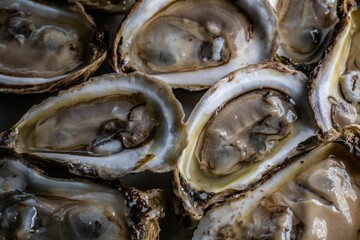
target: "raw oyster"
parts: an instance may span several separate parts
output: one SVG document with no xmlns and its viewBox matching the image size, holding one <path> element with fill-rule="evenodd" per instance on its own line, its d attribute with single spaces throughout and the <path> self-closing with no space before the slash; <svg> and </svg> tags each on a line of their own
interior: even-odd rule
<svg viewBox="0 0 360 240">
<path fill-rule="evenodd" d="M 161 81 L 138 73 L 128 75 L 120 74 L 111 74 L 95 77 L 86 83 L 61 92 L 56 97 L 52 97 L 31 108 L 13 128 L 3 135 L 0 145 L 11 152 L 50 163 L 55 163 L 66 166 L 74 173 L 83 175 L 96 176 L 102 178 L 117 178 L 131 172 L 137 172 L 147 170 L 158 172 L 163 172 L 172 170 L 181 152 L 186 144 L 186 130 L 183 121 L 184 114 L 180 104 L 174 96 L 170 87 Z"/>
<path fill-rule="evenodd" d="M 360 75 L 360 26 L 360 10 L 352 9 L 349 14 L 339 25 L 339 33 L 334 39 L 328 53 L 320 63 L 315 72 L 312 81 L 310 93 L 310 101 L 315 114 L 315 117 L 321 130 L 325 132 L 333 128 L 339 131 L 345 126 L 349 124 L 360 124 L 360 119 L 359 115 L 360 107 L 360 83 L 359 79 Z"/>
<path fill-rule="evenodd" d="M 255 186 L 247 192 L 232 197 L 222 205 L 215 208 L 206 213 L 194 234 L 193 239 L 350 239 L 359 239 L 360 217 L 358 210 L 360 206 L 360 180 L 359 144 L 360 130 L 359 126 L 348 126 L 342 134 L 338 134 L 324 141 L 309 152 L 291 159 L 281 167 L 279 171 L 274 172 L 266 176 Z"/>
<path fill-rule="evenodd" d="M 0 91 L 7 92 L 23 93 L 53 91 L 58 90 L 65 86 L 83 81 L 100 66 L 106 56 L 106 48 L 104 44 L 104 32 L 98 29 L 93 21 L 78 4 L 67 4 L 60 8 L 59 5 L 35 1 L 17 0 L 2 0 L 0 4 Z"/>
<path fill-rule="evenodd" d="M 280 47 L 277 52 L 280 55 L 288 58 L 295 63 L 302 64 L 311 64 L 319 61 L 328 45 L 335 27 L 335 26 L 339 20 L 337 11 L 338 5 L 338 0 L 314 0 L 305 0 L 301 1 L 295 0 L 269 0 L 275 10 L 278 17 L 278 28 L 280 40 Z"/>
<path fill-rule="evenodd" d="M 267 62 L 262 64 L 246 67 L 230 74 L 210 88 L 193 110 L 187 122 L 189 137 L 189 143 L 182 155 L 174 172 L 173 183 L 175 199 L 174 204 L 177 214 L 182 215 L 184 225 L 192 225 L 202 217 L 205 209 L 235 191 L 241 191 L 247 188 L 276 166 L 285 161 L 291 151 L 301 142 L 314 135 L 317 129 L 306 95 L 307 89 L 307 77 L 301 73 L 276 62 Z"/>
<path fill-rule="evenodd" d="M 159 190 L 152 190 L 145 192 L 141 192 L 135 189 L 121 187 L 117 189 L 86 182 L 50 178 L 16 160 L 8 160 L 0 159 L 0 239 L 104 239 L 157 239 L 160 231 L 158 220 L 163 217 L 166 201 L 164 193 Z"/>
<path fill-rule="evenodd" d="M 116 12 L 127 13 L 135 3 L 137 1 L 135 0 L 70 0 L 68 1 L 75 2 L 79 2 L 85 6 L 85 8 L 99 10 L 97 9 L 104 10 L 110 12 Z"/>
<path fill-rule="evenodd" d="M 175 87 L 180 87 L 194 90 L 202 88 L 208 88 L 221 78 L 240 67 L 250 64 L 258 63 L 263 60 L 270 58 L 277 49 L 276 18 L 272 8 L 266 0 L 227 1 L 223 0 L 178 1 L 170 0 L 159 0 L 155 3 L 151 0 L 144 0 L 137 4 L 122 24 L 120 29 L 115 38 L 112 50 L 112 64 L 115 71 L 138 71 L 153 75 Z"/>
</svg>

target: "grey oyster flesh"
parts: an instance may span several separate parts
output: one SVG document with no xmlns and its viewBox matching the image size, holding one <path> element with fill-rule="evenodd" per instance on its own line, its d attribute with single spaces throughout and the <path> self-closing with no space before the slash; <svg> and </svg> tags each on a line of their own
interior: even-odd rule
<svg viewBox="0 0 360 240">
<path fill-rule="evenodd" d="M 216 176 L 229 174 L 260 160 L 269 155 L 291 131 L 298 115 L 294 102 L 287 96 L 277 91 L 269 89 L 263 89 L 250 92 L 242 95 L 228 102 L 225 106 L 220 108 L 210 120 L 206 127 L 202 132 L 199 139 L 201 139 L 196 150 L 198 161 L 202 170 L 208 175 Z"/>
<path fill-rule="evenodd" d="M 360 164 L 357 157 L 349 152 L 348 148 L 340 141 L 323 144 L 284 167 L 279 171 L 263 181 L 260 185 L 241 196 L 230 199 L 228 203 L 212 210 L 207 215 L 200 223 L 198 230 L 194 233 L 194 239 L 200 239 L 199 235 L 209 235 L 209 240 L 217 235 L 217 239 L 228 239 L 231 235 L 232 239 L 336 239 L 358 239 L 360 228 L 360 216 L 358 210 L 360 206 Z M 352 139 L 351 135 L 347 135 L 348 139 Z M 230 212 L 226 217 L 224 212 Z M 352 140 L 358 141 L 357 136 Z M 220 215 L 222 219 L 219 221 Z"/>
<path fill-rule="evenodd" d="M 0 166 L 0 239 L 38 239 L 97 239 L 101 240 L 110 239 L 130 239 L 130 234 L 125 213 L 126 201 L 120 191 L 99 185 L 83 183 L 74 181 L 56 180 L 48 178 L 38 175 L 36 171 L 29 168 L 17 161 L 2 161 Z"/>
<path fill-rule="evenodd" d="M 275 7 L 279 19 L 278 27 L 280 36 L 281 46 L 278 52 L 281 56 L 285 56 L 298 63 L 310 64 L 319 61 L 329 42 L 335 26 L 339 20 L 337 16 L 337 0 L 324 1 L 322 0 L 305 0 L 301 1 L 293 0 L 278 0 Z"/>
<path fill-rule="evenodd" d="M 360 55 L 360 31 L 359 27 L 360 17 L 360 10 L 351 11 L 351 20 L 350 25 L 345 30 L 345 39 L 338 42 L 341 46 L 335 47 L 336 51 L 340 47 L 342 52 L 339 57 L 337 52 L 332 53 L 335 60 L 334 64 L 336 64 L 335 70 L 331 78 L 336 79 L 336 84 L 332 85 L 329 91 L 328 101 L 331 106 L 330 113 L 331 111 L 331 118 L 332 126 L 339 131 L 344 128 L 344 126 L 351 124 L 360 124 Z"/>
<path fill-rule="evenodd" d="M 88 47 L 94 35 L 94 31 L 90 24 L 81 19 L 80 15 L 51 7 L 38 5 L 29 1 L 27 3 L 21 2 L 22 9 L 17 9 L 16 5 L 12 8 L 8 8 L 7 1 L 0 3 L 0 70 L 3 74 L 16 76 L 51 77 L 62 75 L 75 69 L 88 59 L 90 51 Z M 43 13 L 39 14 L 40 10 Z"/>
<path fill-rule="evenodd" d="M 146 23 L 141 29 L 142 34 L 136 39 L 131 52 L 131 56 L 137 69 L 148 74 L 190 71 L 218 66 L 228 62 L 232 51 L 234 52 L 240 46 L 235 46 L 235 42 L 246 42 L 246 38 L 252 37 L 246 35 L 246 26 L 251 29 L 251 25 L 245 17 L 239 14 L 236 6 L 226 1 L 214 1 L 198 6 L 199 3 L 194 1 L 183 1 L 179 2 L 175 2 L 168 6 L 164 14 L 159 14 Z M 208 21 L 209 16 L 217 21 Z M 225 33 L 233 33 L 233 37 L 232 35 Z M 239 29 L 238 26 L 244 26 Z"/>
<path fill-rule="evenodd" d="M 360 205 L 360 183 L 358 180 L 360 176 L 359 172 L 360 168 L 359 164 L 350 164 L 337 157 L 329 157 L 312 166 L 299 175 L 294 179 L 280 187 L 276 192 L 271 195 L 267 196 L 262 200 L 260 205 L 253 213 L 253 217 L 243 231 L 245 239 L 262 239 L 266 238 L 285 239 L 358 239 L 358 233 L 360 229 L 360 216 L 358 212 Z"/>
<path fill-rule="evenodd" d="M 342 95 L 346 101 L 339 101 L 334 98 L 328 98 L 332 106 L 331 110 L 332 114 L 332 120 L 333 124 L 336 129 L 341 129 L 345 126 L 352 123 L 360 124 L 360 69 L 360 33 L 358 28 L 357 31 L 352 37 L 351 40 L 351 44 L 345 70 L 339 78 L 339 83 Z"/>
<path fill-rule="evenodd" d="M 140 92 L 128 95 L 116 95 L 98 98 L 76 104 L 60 109 L 35 123 L 30 123 L 19 130 L 20 145 L 32 152 L 61 152 L 84 155 L 105 156 L 115 154 L 130 148 L 140 146 L 149 140 L 154 132 L 158 123 L 158 118 L 155 114 L 152 104 L 146 103 L 146 99 Z"/>
</svg>

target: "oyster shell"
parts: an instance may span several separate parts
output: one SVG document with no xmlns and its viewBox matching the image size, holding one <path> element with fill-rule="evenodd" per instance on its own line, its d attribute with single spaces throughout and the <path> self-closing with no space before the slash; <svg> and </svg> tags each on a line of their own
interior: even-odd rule
<svg viewBox="0 0 360 240">
<path fill-rule="evenodd" d="M 189 143 L 182 155 L 174 172 L 173 183 L 175 199 L 174 204 L 177 214 L 183 215 L 183 224 L 192 225 L 203 216 L 204 210 L 216 202 L 223 201 L 224 197 L 234 192 L 242 191 L 258 180 L 269 171 L 286 160 L 291 151 L 301 142 L 314 135 L 317 129 L 308 101 L 305 97 L 307 89 L 307 77 L 301 73 L 276 62 L 267 62 L 262 64 L 246 67 L 230 74 L 210 88 L 193 110 L 187 122 L 189 137 Z"/>
<path fill-rule="evenodd" d="M 50 178 L 16 160 L 8 160 L 0 159 L 0 238 L 5 239 L 112 239 L 157 239 L 160 231 L 158 220 L 164 217 L 164 210 L 166 202 L 164 193 L 160 190 L 152 190 L 145 192 L 141 192 L 135 189 L 120 188 L 116 189 L 91 183 L 71 180 L 65 180 Z"/>
<path fill-rule="evenodd" d="M 158 172 L 163 172 L 172 170 L 181 152 L 186 144 L 186 130 L 183 122 L 184 114 L 180 104 L 172 93 L 171 88 L 159 80 L 137 73 L 128 75 L 120 74 L 109 74 L 93 78 L 86 83 L 61 92 L 56 96 L 48 99 L 30 109 L 14 127 L 3 135 L 0 145 L 11 152 L 50 163 L 56 163 L 67 167 L 76 174 L 94 176 L 102 178 L 117 178 L 131 172 L 137 172 L 147 170 Z"/>
<path fill-rule="evenodd" d="M 360 51 L 359 44 L 360 30 L 359 26 L 360 22 L 360 10 L 355 9 L 351 9 L 348 16 L 343 19 L 339 26 L 339 33 L 334 39 L 328 53 L 318 66 L 313 76 L 310 92 L 310 101 L 318 124 L 322 131 L 326 132 L 333 128 L 340 131 L 348 124 L 360 124 L 360 119 L 359 115 L 360 107 L 359 102 L 360 100 L 359 95 L 360 87 L 358 79 L 360 75 L 359 61 L 360 61 L 359 55 Z"/>
<path fill-rule="evenodd" d="M 150 0 L 144 0 L 135 5 L 133 9 L 122 25 L 114 40 L 112 51 L 112 64 L 115 71 L 138 71 L 153 75 L 175 87 L 185 88 L 194 90 L 209 87 L 221 78 L 240 67 L 250 64 L 258 63 L 263 60 L 270 58 L 277 49 L 276 17 L 267 1 L 260 0 L 232 1 L 215 0 L 187 1 L 161 0 L 154 2 Z"/>
<path fill-rule="evenodd" d="M 343 133 L 323 141 L 309 152 L 291 159 L 277 171 L 266 176 L 257 185 L 243 194 L 235 195 L 223 204 L 207 212 L 194 234 L 193 239 L 289 239 L 359 239 L 360 217 L 358 210 L 360 206 L 360 191 L 359 172 L 360 168 L 359 157 L 359 140 L 360 130 L 359 126 L 348 126 Z"/>
<path fill-rule="evenodd" d="M 300 1 L 294 0 L 269 0 L 275 10 L 278 17 L 278 28 L 280 40 L 280 46 L 277 52 L 280 56 L 288 57 L 293 62 L 299 64 L 311 64 L 319 61 L 328 45 L 335 27 L 339 20 L 337 10 L 339 1 L 335 0 L 326 1 L 320 0 L 311 1 L 311 0 Z"/>
<path fill-rule="evenodd" d="M 104 32 L 97 28 L 92 20 L 78 4 L 65 4 L 59 8 L 59 4 L 41 3 L 37 1 L 14 0 L 2 0 L 0 6 L 0 91 L 4 92 L 27 93 L 50 91 L 58 90 L 65 86 L 83 81 L 100 66 L 106 56 L 106 48 L 104 44 Z"/>
<path fill-rule="evenodd" d="M 135 3 L 137 1 L 135 0 L 68 0 L 71 2 L 79 2 L 85 6 L 85 8 L 98 10 L 102 10 L 110 12 L 116 12 L 127 13 Z"/>
</svg>

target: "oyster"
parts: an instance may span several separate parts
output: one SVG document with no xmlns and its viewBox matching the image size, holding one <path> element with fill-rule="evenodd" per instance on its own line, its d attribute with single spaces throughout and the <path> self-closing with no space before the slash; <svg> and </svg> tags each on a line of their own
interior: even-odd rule
<svg viewBox="0 0 360 240">
<path fill-rule="evenodd" d="M 16 160 L 8 160 L 0 159 L 0 239 L 123 239 L 157 239 L 160 230 L 158 220 L 164 216 L 164 210 L 166 201 L 165 196 L 160 190 L 152 190 L 145 192 L 141 192 L 135 189 L 120 188 L 116 189 L 91 183 L 71 180 L 65 180 L 50 178 Z M 137 207 L 132 207 L 135 201 Z"/>
<path fill-rule="evenodd" d="M 78 4 L 66 5 L 68 7 L 59 7 L 59 5 L 34 1 L 16 0 L 2 0 L 0 4 L 0 91 L 6 92 L 25 93 L 51 91 L 58 90 L 65 86 L 83 81 L 100 66 L 106 56 L 106 48 L 104 44 L 104 34 Z"/>
<path fill-rule="evenodd" d="M 360 217 L 358 210 L 360 206 L 360 182 L 359 143 L 360 130 L 359 126 L 348 126 L 342 134 L 337 134 L 323 141 L 309 152 L 291 159 L 277 171 L 266 176 L 254 187 L 243 194 L 235 195 L 222 205 L 210 210 L 203 218 L 194 234 L 193 239 L 359 239 Z"/>
<path fill-rule="evenodd" d="M 137 172 L 147 170 L 158 172 L 163 172 L 172 170 L 181 152 L 186 144 L 186 130 L 183 121 L 184 114 L 180 104 L 172 93 L 171 88 L 159 80 L 137 73 L 128 75 L 118 74 L 111 74 L 95 77 L 85 84 L 74 87 L 46 100 L 30 109 L 14 127 L 4 134 L 0 143 L 3 149 L 34 159 L 38 159 L 50 163 L 56 163 L 68 167 L 73 173 L 104 178 L 117 178 L 131 172 Z"/>
<path fill-rule="evenodd" d="M 185 1 L 161 0 L 154 2 L 150 0 L 144 0 L 137 4 L 122 24 L 120 29 L 115 38 L 112 50 L 112 64 L 115 71 L 138 71 L 153 75 L 175 87 L 180 87 L 194 90 L 202 88 L 208 88 L 221 78 L 240 67 L 250 64 L 258 63 L 263 60 L 271 57 L 277 48 L 276 17 L 267 1 L 259 0 L 234 1 L 216 0 Z"/>
<path fill-rule="evenodd" d="M 314 0 L 316 1 L 308 0 L 301 1 L 293 0 L 272 0 L 271 3 L 275 10 L 278 17 L 278 28 L 280 40 L 280 46 L 277 52 L 280 55 L 288 58 L 295 63 L 302 64 L 311 64 L 319 61 L 328 45 L 335 27 L 339 20 L 337 10 L 338 4 L 338 0 Z"/>
<path fill-rule="evenodd" d="M 110 12 L 116 12 L 127 13 L 135 3 L 137 1 L 135 0 L 70 0 L 68 1 L 75 2 L 79 2 L 85 6 L 85 8 L 99 10 L 97 9 L 104 10 Z"/>
<path fill-rule="evenodd" d="M 319 127 L 325 132 L 333 128 L 339 131 L 345 126 L 349 124 L 360 124 L 360 119 L 359 115 L 360 107 L 359 103 L 360 101 L 360 82 L 358 81 L 360 76 L 360 57 L 359 39 L 360 35 L 360 10 L 352 9 L 347 17 L 345 17 L 339 26 L 339 33 L 334 39 L 328 53 L 319 65 L 315 71 L 312 81 L 310 93 L 310 99 Z"/>
<path fill-rule="evenodd" d="M 174 204 L 176 212 L 183 217 L 183 224 L 192 225 L 203 216 L 204 210 L 233 192 L 243 191 L 269 171 L 286 160 L 289 154 L 298 144 L 314 134 L 317 130 L 316 124 L 313 118 L 310 106 L 305 96 L 307 89 L 307 77 L 301 73 L 276 62 L 267 62 L 262 64 L 246 67 L 230 74 L 210 88 L 193 110 L 187 122 L 189 135 L 189 143 L 182 155 L 174 172 L 173 181 L 175 199 Z"/>
</svg>

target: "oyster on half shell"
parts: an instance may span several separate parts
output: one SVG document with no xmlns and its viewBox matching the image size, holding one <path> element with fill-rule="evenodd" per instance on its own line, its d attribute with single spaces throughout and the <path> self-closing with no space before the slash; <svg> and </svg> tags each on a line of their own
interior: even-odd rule
<svg viewBox="0 0 360 240">
<path fill-rule="evenodd" d="M 300 1 L 296 0 L 269 0 L 275 10 L 278 17 L 278 28 L 280 40 L 280 46 L 277 52 L 280 56 L 288 57 L 293 62 L 299 64 L 311 64 L 319 61 L 328 45 L 335 27 L 339 20 L 337 9 L 340 1 L 334 0 L 304 0 Z"/>
<path fill-rule="evenodd" d="M 360 221 L 360 215 L 358 210 L 360 206 L 360 176 L 359 147 L 360 127 L 355 125 L 346 127 L 342 134 L 334 133 L 332 137 L 324 140 L 309 152 L 292 158 L 277 170 L 267 175 L 252 188 L 242 194 L 234 195 L 223 204 L 214 208 L 207 212 L 194 233 L 193 238 L 198 240 L 213 239 L 347 239 L 352 240 L 359 239 Z"/>
<path fill-rule="evenodd" d="M 100 240 L 117 239 L 157 239 L 160 231 L 158 220 L 164 217 L 166 202 L 165 194 L 159 189 L 142 192 L 132 188 L 122 187 L 113 188 L 83 181 L 56 179 L 48 177 L 18 161 L 1 159 L 0 164 L 0 239 L 16 239 L 20 240 L 31 239 L 96 239 Z"/>
<path fill-rule="evenodd" d="M 93 78 L 86 83 L 60 92 L 57 96 L 49 98 L 29 110 L 8 132 L 4 133 L 0 142 L 1 148 L 26 157 L 44 162 L 60 164 L 69 168 L 73 173 L 103 178 L 117 178 L 131 172 L 137 172 L 147 170 L 158 172 L 164 172 L 172 170 L 181 152 L 186 144 L 186 132 L 183 120 L 184 114 L 180 104 L 173 94 L 171 88 L 160 80 L 138 73 L 128 75 L 120 74 L 109 74 Z"/>
<path fill-rule="evenodd" d="M 182 215 L 183 225 L 192 225 L 201 218 L 205 210 L 214 203 L 223 201 L 224 197 L 235 192 L 243 191 L 260 179 L 265 174 L 286 160 L 294 148 L 300 143 L 316 133 L 317 129 L 306 95 L 307 89 L 307 77 L 303 74 L 279 63 L 273 62 L 266 62 L 261 64 L 243 68 L 230 74 L 210 88 L 195 107 L 187 122 L 189 144 L 185 149 L 178 163 L 173 176 L 173 185 L 175 198 L 174 205 L 178 215 Z"/>
<path fill-rule="evenodd" d="M 30 93 L 59 90 L 63 87 L 84 81 L 97 69 L 106 57 L 106 47 L 104 43 L 104 32 L 97 28 L 95 24 L 79 4 L 64 4 L 47 3 L 34 0 L 2 0 L 0 4 L 0 92 Z"/>
<path fill-rule="evenodd" d="M 356 9 L 351 9 L 349 13 L 339 25 L 339 34 L 334 38 L 328 53 L 316 69 L 313 77 L 310 92 L 310 99 L 318 124 L 322 131 L 326 132 L 333 128 L 340 131 L 348 124 L 360 124 L 360 57 L 360 10 Z"/>
<path fill-rule="evenodd" d="M 175 87 L 179 87 L 194 90 L 209 87 L 221 78 L 240 67 L 260 62 L 273 56 L 278 46 L 276 28 L 276 17 L 269 3 L 265 0 L 228 1 L 224 0 L 202 0 L 198 1 L 192 0 L 183 1 L 167 0 L 159 0 L 155 2 L 151 0 L 143 0 L 136 4 L 121 26 L 114 40 L 112 51 L 112 64 L 115 71 L 138 71 L 153 75 Z"/>
</svg>

